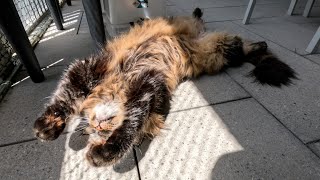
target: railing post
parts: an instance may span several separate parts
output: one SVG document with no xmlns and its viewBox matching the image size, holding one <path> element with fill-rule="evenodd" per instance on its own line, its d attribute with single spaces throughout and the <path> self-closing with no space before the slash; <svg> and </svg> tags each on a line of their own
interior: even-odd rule
<svg viewBox="0 0 320 180">
<path fill-rule="evenodd" d="M 256 0 L 250 0 L 246 11 L 245 14 L 244 18 L 242 22 L 242 23 L 246 25 L 247 24 L 248 24 L 250 19 L 256 3 Z"/>
<path fill-rule="evenodd" d="M 71 0 L 66 0 L 67 5 L 70 6 L 72 5 Z"/>
<path fill-rule="evenodd" d="M 100 0 L 82 0 L 83 5 L 87 19 L 91 36 L 94 41 L 96 48 L 99 49 L 103 46 L 104 46 L 106 39 L 105 33 L 103 20 L 101 7 Z"/>
<path fill-rule="evenodd" d="M 59 13 L 59 9 L 58 9 L 59 7 L 57 5 L 56 0 L 46 0 L 47 5 L 52 16 L 56 26 L 58 30 L 63 30 L 63 27 L 61 19 Z"/>
<path fill-rule="evenodd" d="M 0 0 L 0 27 L 4 34 L 11 44 L 15 51 L 19 56 L 23 65 L 24 65 L 33 82 L 38 83 L 43 81 L 44 77 L 43 73 L 40 68 L 40 66 L 26 33 L 23 26 L 18 13 L 12 0 Z"/>
<path fill-rule="evenodd" d="M 60 5 L 59 4 L 59 0 L 55 0 L 58 8 L 57 7 L 59 14 L 60 18 L 62 23 L 65 23 L 63 17 Z"/>
</svg>

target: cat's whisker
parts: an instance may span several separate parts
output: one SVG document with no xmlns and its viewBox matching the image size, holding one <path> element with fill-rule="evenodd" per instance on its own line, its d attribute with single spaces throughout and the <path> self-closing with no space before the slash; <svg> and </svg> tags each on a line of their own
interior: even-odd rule
<svg viewBox="0 0 320 180">
<path fill-rule="evenodd" d="M 75 129 L 74 132 L 77 132 L 85 130 L 87 128 L 83 128 L 79 129 Z"/>
<path fill-rule="evenodd" d="M 49 99 L 53 96 L 46 96 L 48 97 L 44 97 L 43 99 Z"/>
<path fill-rule="evenodd" d="M 89 127 L 86 125 L 82 126 L 77 126 L 77 128 L 76 129 Z"/>
</svg>

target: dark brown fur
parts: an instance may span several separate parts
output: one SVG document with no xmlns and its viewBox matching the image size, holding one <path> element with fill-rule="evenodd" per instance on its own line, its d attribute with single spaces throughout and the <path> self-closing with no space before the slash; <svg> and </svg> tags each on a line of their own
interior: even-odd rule
<svg viewBox="0 0 320 180">
<path fill-rule="evenodd" d="M 73 114 L 80 114 L 88 119 L 89 127 L 97 134 L 104 132 L 105 136 L 100 135 L 98 139 L 89 140 L 89 149 L 87 156 L 90 163 L 95 166 L 109 165 L 114 163 L 125 155 L 135 143 L 139 142 L 143 136 L 153 137 L 159 134 L 164 125 L 164 120 L 166 113 L 166 108 L 174 91 L 183 79 L 198 76 L 204 73 L 213 74 L 219 72 L 222 68 L 239 66 L 247 61 L 257 66 L 253 73 L 261 82 L 277 86 L 288 83 L 294 76 L 294 71 L 269 53 L 265 42 L 253 43 L 244 42 L 240 37 L 219 32 L 203 33 L 204 27 L 201 17 L 202 13 L 200 9 L 196 9 L 193 17 L 179 17 L 167 19 L 161 18 L 146 21 L 141 25 L 134 26 L 128 33 L 109 42 L 101 54 L 84 62 L 78 61 L 71 65 L 61 81 L 45 112 L 35 123 L 35 130 L 37 137 L 46 140 L 53 140 L 61 133 L 69 116 Z M 259 72 L 270 72 L 275 69 L 280 77 L 269 76 L 271 74 L 264 75 Z M 270 66 L 269 61 L 274 65 L 278 67 Z"/>
</svg>

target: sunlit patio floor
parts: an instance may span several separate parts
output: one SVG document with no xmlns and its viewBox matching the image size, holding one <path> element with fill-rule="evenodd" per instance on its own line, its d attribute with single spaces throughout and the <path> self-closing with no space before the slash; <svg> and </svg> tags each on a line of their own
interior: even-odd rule
<svg viewBox="0 0 320 180">
<path fill-rule="evenodd" d="M 72 1 L 72 6 L 64 6 L 63 11 L 65 22 L 65 31 L 57 31 L 53 23 L 35 49 L 35 51 L 46 78 L 44 82 L 34 85 L 23 68 L 16 77 L 14 85 L 0 104 L 0 179 L 117 179 L 236 179 L 320 179 L 320 54 L 309 55 L 304 51 L 320 23 L 320 7 L 317 3 L 311 13 L 311 17 L 305 18 L 301 16 L 305 4 L 299 3 L 293 16 L 285 15 L 291 0 L 258 0 L 249 25 L 241 24 L 248 0 L 167 0 L 167 15 L 189 15 L 196 6 L 204 9 L 204 18 L 208 31 L 226 31 L 254 41 L 266 41 L 273 52 L 297 71 L 299 80 L 295 80 L 293 85 L 279 89 L 254 83 L 252 78 L 247 76 L 254 66 L 246 64 L 240 68 L 231 69 L 213 76 L 205 76 L 182 83 L 177 90 L 171 104 L 171 109 L 166 120 L 166 126 L 161 135 L 152 140 L 145 140 L 139 147 L 135 147 L 120 163 L 110 167 L 96 168 L 89 166 L 84 157 L 86 141 L 86 136 L 80 136 L 76 133 L 66 133 L 55 141 L 43 143 L 34 138 L 32 131 L 33 122 L 43 110 L 43 106 L 54 89 L 63 71 L 74 59 L 87 57 L 94 52 L 93 46 L 81 1 Z"/>
</svg>

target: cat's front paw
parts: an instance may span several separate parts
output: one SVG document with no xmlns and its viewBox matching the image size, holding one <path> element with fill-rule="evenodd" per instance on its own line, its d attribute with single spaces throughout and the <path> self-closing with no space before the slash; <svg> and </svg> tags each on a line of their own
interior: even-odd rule
<svg viewBox="0 0 320 180">
<path fill-rule="evenodd" d="M 91 165 L 96 167 L 112 165 L 113 164 L 118 161 L 121 157 L 120 153 L 120 149 L 116 147 L 112 147 L 115 145 L 109 144 L 97 144 L 99 145 L 94 144 L 96 145 L 91 145 L 86 155 L 87 159 Z"/>
<path fill-rule="evenodd" d="M 52 115 L 53 116 L 49 116 L 43 115 L 37 119 L 34 124 L 34 133 L 36 137 L 40 139 L 46 141 L 56 140 L 63 131 L 65 127 L 65 123 L 64 120 L 61 119 L 61 117 Z"/>
</svg>

